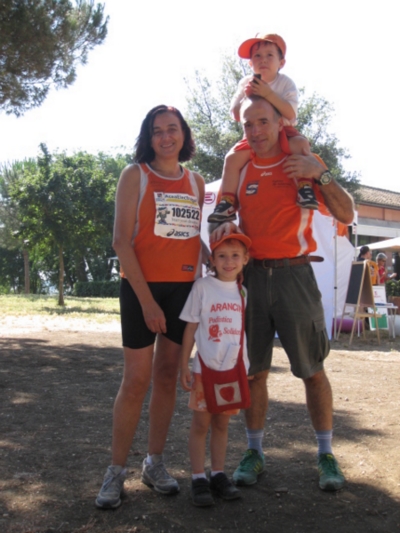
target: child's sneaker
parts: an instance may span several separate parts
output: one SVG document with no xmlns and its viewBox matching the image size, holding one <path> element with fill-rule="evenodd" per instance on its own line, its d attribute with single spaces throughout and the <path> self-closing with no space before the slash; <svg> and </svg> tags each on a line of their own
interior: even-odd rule
<svg viewBox="0 0 400 533">
<path fill-rule="evenodd" d="M 209 480 L 205 478 L 199 478 L 192 481 L 191 492 L 193 504 L 200 507 L 204 507 L 214 505 L 215 503 L 211 493 Z"/>
<path fill-rule="evenodd" d="M 211 477 L 210 482 L 210 489 L 219 496 L 225 500 L 233 500 L 241 497 L 241 493 L 233 484 L 228 478 L 225 473 L 221 472 Z"/>
<path fill-rule="evenodd" d="M 124 482 L 127 476 L 127 470 L 119 466 L 109 466 L 105 475 L 102 486 L 96 498 L 95 503 L 98 508 L 109 509 L 115 509 L 121 505 L 121 494 L 123 490 Z"/>
<path fill-rule="evenodd" d="M 297 206 L 307 209 L 311 209 L 314 210 L 318 209 L 318 202 L 315 195 L 313 188 L 309 185 L 303 185 L 298 189 L 297 202 L 296 201 Z"/>
<path fill-rule="evenodd" d="M 320 454 L 318 457 L 319 483 L 320 488 L 325 491 L 334 491 L 339 490 L 344 487 L 345 482 L 345 478 L 340 468 L 336 459 L 332 454 L 327 453 L 325 454 Z"/>
<path fill-rule="evenodd" d="M 180 489 L 178 483 L 167 471 L 163 462 L 162 455 L 153 457 L 153 464 L 147 464 L 146 458 L 143 462 L 142 476 L 141 478 L 142 482 L 154 490 L 163 494 L 173 494 L 178 493 Z M 158 461 L 154 461 L 155 457 L 157 457 Z"/>
<path fill-rule="evenodd" d="M 215 207 L 214 212 L 210 214 L 207 220 L 210 223 L 218 223 L 232 221 L 236 219 L 236 210 L 233 204 L 226 200 L 222 199 L 219 204 Z"/>
</svg>

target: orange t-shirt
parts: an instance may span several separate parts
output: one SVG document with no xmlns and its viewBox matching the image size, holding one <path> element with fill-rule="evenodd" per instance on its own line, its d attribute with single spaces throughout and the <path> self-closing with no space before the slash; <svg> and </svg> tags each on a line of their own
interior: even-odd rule
<svg viewBox="0 0 400 533">
<path fill-rule="evenodd" d="M 316 242 L 313 237 L 311 226 L 314 211 L 300 208 L 296 205 L 297 189 L 295 182 L 286 176 L 282 168 L 287 155 L 283 153 L 273 158 L 261 159 L 256 157 L 243 168 L 240 178 L 238 192 L 240 227 L 252 241 L 250 255 L 257 259 L 271 259 L 290 258 L 302 255 L 306 255 L 316 250 Z M 324 202 L 322 195 L 315 186 L 316 197 L 320 203 Z"/>
<path fill-rule="evenodd" d="M 133 238 L 133 246 L 145 278 L 149 282 L 186 282 L 193 281 L 201 276 L 201 244 L 200 235 L 201 213 L 199 205 L 199 194 L 196 181 L 192 172 L 183 168 L 181 178 L 166 178 L 156 173 L 146 164 L 140 164 L 140 191 L 136 221 Z"/>
</svg>

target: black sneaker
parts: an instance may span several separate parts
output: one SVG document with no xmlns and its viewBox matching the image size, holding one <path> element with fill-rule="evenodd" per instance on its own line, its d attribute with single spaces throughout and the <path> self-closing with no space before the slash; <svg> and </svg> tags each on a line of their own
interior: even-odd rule
<svg viewBox="0 0 400 533">
<path fill-rule="evenodd" d="M 194 505 L 201 507 L 211 506 L 215 504 L 215 503 L 210 490 L 210 484 L 207 478 L 200 478 L 192 481 L 191 490 L 192 500 Z"/>
<path fill-rule="evenodd" d="M 232 221 L 236 219 L 236 209 L 231 203 L 226 200 L 222 200 L 215 208 L 212 214 L 208 217 L 207 221 L 210 223 L 218 223 Z"/>
<path fill-rule="evenodd" d="M 318 202 L 315 195 L 313 188 L 309 185 L 305 185 L 298 189 L 297 200 L 296 205 L 303 208 L 315 210 L 318 209 Z"/>
<path fill-rule="evenodd" d="M 219 496 L 226 500 L 231 500 L 236 499 L 241 497 L 241 493 L 228 478 L 225 473 L 221 472 L 211 477 L 210 484 L 210 489 Z"/>
</svg>

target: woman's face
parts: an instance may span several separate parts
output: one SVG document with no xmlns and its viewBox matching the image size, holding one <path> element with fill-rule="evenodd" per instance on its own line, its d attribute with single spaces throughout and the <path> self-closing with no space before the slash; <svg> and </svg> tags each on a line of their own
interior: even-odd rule
<svg viewBox="0 0 400 533">
<path fill-rule="evenodd" d="M 153 123 L 151 142 L 151 145 L 157 157 L 166 158 L 176 157 L 178 159 L 179 155 L 184 143 L 184 136 L 179 118 L 173 112 L 165 112 L 156 116 Z"/>
</svg>

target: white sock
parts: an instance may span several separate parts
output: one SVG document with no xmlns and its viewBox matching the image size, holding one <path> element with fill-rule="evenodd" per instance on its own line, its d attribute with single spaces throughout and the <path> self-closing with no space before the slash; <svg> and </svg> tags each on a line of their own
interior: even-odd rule
<svg viewBox="0 0 400 533">
<path fill-rule="evenodd" d="M 193 474 L 192 475 L 192 480 L 202 479 L 201 478 L 207 479 L 205 472 L 201 472 L 203 473 Z"/>
</svg>

